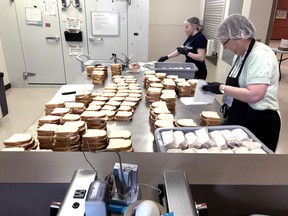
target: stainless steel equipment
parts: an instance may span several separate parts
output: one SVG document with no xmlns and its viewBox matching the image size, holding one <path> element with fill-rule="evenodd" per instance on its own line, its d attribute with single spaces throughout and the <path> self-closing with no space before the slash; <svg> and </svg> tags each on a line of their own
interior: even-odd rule
<svg viewBox="0 0 288 216">
<path fill-rule="evenodd" d="M 90 184 L 94 181 L 96 176 L 96 172 L 92 170 L 91 170 L 80 169 L 76 170 L 74 174 L 68 190 L 63 201 L 59 210 L 57 216 L 65 216 L 69 215 L 78 216 L 83 216 L 85 212 L 85 202 Z"/>
<path fill-rule="evenodd" d="M 165 200 L 166 204 L 167 212 L 173 212 L 175 216 L 202 216 L 207 215 L 207 205 L 204 203 L 198 204 L 194 201 L 191 193 L 190 188 L 185 172 L 181 170 L 165 170 L 164 173 L 164 182 Z"/>
</svg>

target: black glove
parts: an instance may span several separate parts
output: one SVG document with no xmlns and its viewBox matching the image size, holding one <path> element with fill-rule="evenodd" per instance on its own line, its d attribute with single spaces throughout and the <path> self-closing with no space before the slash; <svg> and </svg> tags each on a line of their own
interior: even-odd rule
<svg viewBox="0 0 288 216">
<path fill-rule="evenodd" d="M 183 54 L 183 55 L 187 56 L 189 52 L 188 50 L 182 47 L 177 47 L 177 51 L 179 54 Z"/>
<path fill-rule="evenodd" d="M 169 59 L 167 55 L 165 56 L 161 56 L 158 61 L 159 62 L 163 62 Z"/>
<path fill-rule="evenodd" d="M 202 86 L 202 90 L 204 91 L 208 91 L 216 94 L 222 94 L 219 89 L 219 88 L 222 83 L 216 82 L 208 82 L 208 85 L 206 85 Z"/>
</svg>

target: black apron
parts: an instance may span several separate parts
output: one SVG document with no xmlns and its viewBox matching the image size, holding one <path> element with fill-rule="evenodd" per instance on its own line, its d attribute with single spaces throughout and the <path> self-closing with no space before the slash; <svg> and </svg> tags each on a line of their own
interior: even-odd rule
<svg viewBox="0 0 288 216">
<path fill-rule="evenodd" d="M 243 126 L 247 128 L 261 141 L 273 151 L 275 151 L 278 142 L 281 124 L 281 121 L 278 112 L 274 110 L 256 110 L 250 107 L 248 103 L 240 101 L 234 98 L 231 107 L 224 103 L 220 110 L 224 114 L 224 118 L 228 117 L 232 124 L 239 125 Z M 240 59 L 240 57 L 237 58 L 226 80 L 226 85 L 237 87 L 239 87 L 239 78 L 246 60 L 250 53 L 255 43 L 255 39 L 252 37 L 249 47 L 241 65 L 237 75 L 235 78 L 229 76 Z"/>
</svg>

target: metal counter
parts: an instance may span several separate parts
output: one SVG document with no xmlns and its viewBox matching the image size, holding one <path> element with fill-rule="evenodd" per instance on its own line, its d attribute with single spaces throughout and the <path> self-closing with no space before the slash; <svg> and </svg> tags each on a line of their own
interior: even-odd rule
<svg viewBox="0 0 288 216">
<path fill-rule="evenodd" d="M 130 122 L 108 121 L 107 128 L 108 133 L 110 129 L 123 129 L 130 130 L 132 134 L 132 142 L 133 148 L 135 152 L 151 152 L 156 151 L 157 148 L 153 145 L 154 135 L 154 128 L 149 117 L 149 107 L 151 103 L 145 100 L 146 88 L 145 90 L 143 83 L 144 73 L 143 71 L 138 73 L 124 73 L 121 75 L 132 75 L 136 78 L 142 89 L 142 99 L 136 108 L 133 116 L 133 120 Z M 203 110 L 207 110 L 216 111 L 220 114 L 220 107 L 219 103 L 215 100 L 214 104 L 204 105 L 193 105 L 187 106 L 182 103 L 179 98 L 177 98 L 175 111 L 172 112 L 176 119 L 183 118 L 191 118 L 200 126 L 200 114 Z M 91 78 L 87 76 L 85 71 L 75 80 L 74 84 L 91 84 L 92 82 Z M 109 74 L 104 84 L 98 84 L 94 86 L 94 91 L 102 91 L 106 85 L 112 82 L 111 80 L 110 73 Z"/>
</svg>

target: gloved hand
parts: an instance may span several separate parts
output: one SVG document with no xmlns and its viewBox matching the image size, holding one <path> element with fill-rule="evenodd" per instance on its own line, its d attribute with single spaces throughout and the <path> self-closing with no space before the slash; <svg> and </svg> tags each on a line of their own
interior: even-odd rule
<svg viewBox="0 0 288 216">
<path fill-rule="evenodd" d="M 216 94 L 223 94 L 221 93 L 219 88 L 222 83 L 216 82 L 208 82 L 208 85 L 206 85 L 202 86 L 202 90 L 204 91 L 208 91 Z"/>
<path fill-rule="evenodd" d="M 182 54 L 186 56 L 187 54 L 188 56 L 189 51 L 186 49 L 182 47 L 177 47 L 177 52 L 180 54 Z"/>
<path fill-rule="evenodd" d="M 159 62 L 163 62 L 169 59 L 167 55 L 165 56 L 161 56 L 158 61 Z"/>
</svg>

